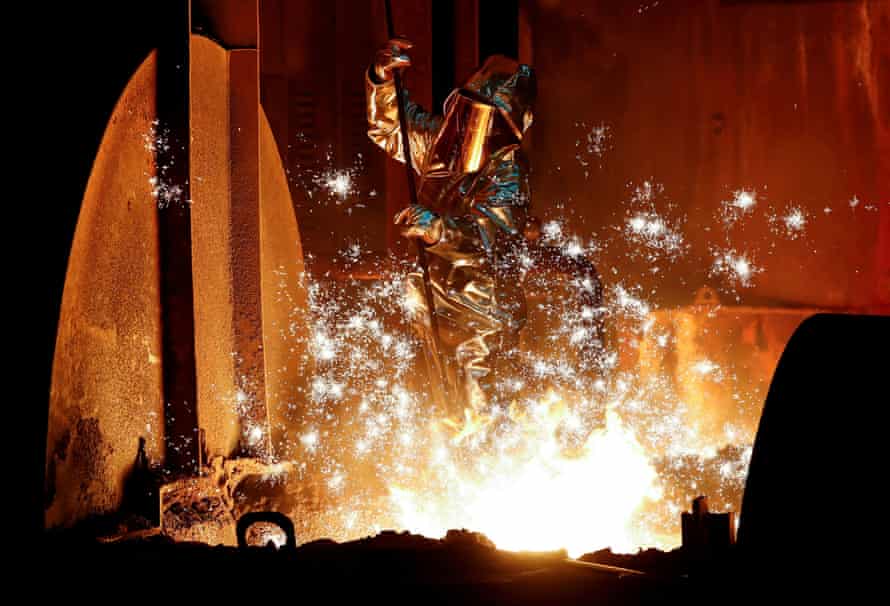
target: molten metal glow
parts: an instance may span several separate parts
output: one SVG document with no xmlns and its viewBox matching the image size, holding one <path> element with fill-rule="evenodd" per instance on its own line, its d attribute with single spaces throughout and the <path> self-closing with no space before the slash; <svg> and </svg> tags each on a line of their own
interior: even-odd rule
<svg viewBox="0 0 890 606">
<path fill-rule="evenodd" d="M 571 205 L 553 204 L 559 212 L 541 226 L 541 244 L 560 248 L 568 258 L 587 258 L 601 269 L 605 296 L 602 309 L 574 305 L 591 285 L 579 280 L 548 284 L 529 306 L 540 330 L 529 334 L 522 374 L 500 378 L 517 397 L 508 410 L 466 411 L 463 420 L 443 419 L 430 404 L 430 386 L 423 381 L 423 348 L 407 320 L 425 308 L 422 299 L 406 297 L 405 274 L 418 269 L 410 262 L 391 257 L 369 272 L 378 280 L 335 280 L 324 271 L 301 274 L 310 309 L 295 305 L 281 335 L 305 353 L 298 368 L 269 369 L 302 379 L 301 393 L 274 422 L 281 467 L 264 479 L 271 483 L 286 480 L 286 497 L 275 504 L 295 521 L 301 542 L 324 537 L 347 541 L 395 527 L 435 537 L 459 527 L 484 533 L 503 549 L 565 550 L 573 556 L 605 546 L 621 552 L 649 546 L 672 548 L 679 544 L 679 514 L 697 494 L 708 494 L 714 509 L 738 510 L 753 441 L 752 419 L 759 417 L 763 386 L 750 379 L 748 368 L 764 364 L 757 346 L 746 360 L 698 350 L 697 331 L 717 309 L 692 312 L 662 307 L 659 283 L 677 285 L 670 267 L 681 260 L 702 269 L 702 282 L 740 302 L 743 291 L 755 285 L 778 238 L 808 245 L 806 228 L 831 219 L 830 205 L 818 216 L 790 202 L 781 210 L 771 206 L 764 189 L 735 188 L 729 200 L 714 200 L 714 220 L 693 226 L 710 240 L 686 237 L 687 219 L 655 179 L 629 183 L 623 212 L 594 234 L 571 234 Z M 304 191 L 307 204 L 339 207 L 346 216 L 377 196 L 376 190 L 361 191 L 363 163 L 360 154 L 347 168 L 319 149 L 325 161 L 293 171 L 290 181 Z M 611 147 L 611 127 L 579 125 L 586 133 L 574 144 L 583 175 L 604 165 L 604 155 Z M 598 346 L 585 321 L 601 313 L 613 338 L 594 363 L 584 353 Z M 147 176 L 159 207 L 179 202 L 181 192 L 166 182 L 164 170 Z M 167 129 L 156 123 L 144 139 L 148 151 L 173 152 Z M 347 268 L 371 257 L 360 240 L 342 243 L 341 259 Z M 734 230 L 765 217 L 771 228 L 768 241 L 753 241 Z M 254 544 L 284 543 L 284 534 L 274 526 L 255 528 Z M 835 205 L 859 214 L 878 212 L 877 206 L 855 197 Z M 240 413 L 250 405 L 248 392 L 239 390 L 230 404 Z M 535 272 L 533 256 L 521 255 L 516 259 L 524 272 Z M 247 438 L 257 442 L 266 437 L 261 428 L 247 426 Z M 706 425 L 708 413 L 721 405 L 727 414 Z M 742 335 L 742 343 L 759 343 L 759 334 Z M 150 434 L 163 425 L 155 419 L 146 426 Z M 299 134 L 298 143 L 315 148 Z"/>
<path fill-rule="evenodd" d="M 268 522 L 256 522 L 247 529 L 245 537 L 247 544 L 254 547 L 264 547 L 270 544 L 277 548 L 283 547 L 287 542 L 287 535 L 280 527 L 275 524 Z"/>
<path fill-rule="evenodd" d="M 294 408 L 292 439 L 284 456 L 297 462 L 302 477 L 311 478 L 310 508 L 292 511 L 293 519 L 312 519 L 315 526 L 297 532 L 304 540 L 325 537 L 348 541 L 389 527 L 442 537 L 451 527 L 483 532 L 501 548 L 531 550 L 565 549 L 572 556 L 605 546 L 622 552 L 649 546 L 672 548 L 679 544 L 679 514 L 700 491 L 707 492 L 717 507 L 738 509 L 752 434 L 742 425 L 704 431 L 690 415 L 688 403 L 674 391 L 673 377 L 657 365 L 623 368 L 618 351 L 607 349 L 594 361 L 586 357 L 591 336 L 583 323 L 594 313 L 606 313 L 610 322 L 657 350 L 673 349 L 679 343 L 669 327 L 654 322 L 657 306 L 633 280 L 614 280 L 608 285 L 602 310 L 574 306 L 578 292 L 591 287 L 582 280 L 553 286 L 554 295 L 535 304 L 535 312 L 548 327 L 527 351 L 520 374 L 501 378 L 516 398 L 507 409 L 465 410 L 462 419 L 443 418 L 430 404 L 429 387 L 424 381 L 422 348 L 407 322 L 424 304 L 405 296 L 405 275 L 413 265 L 380 267 L 380 280 L 365 282 L 307 283 L 313 327 L 303 339 L 311 355 L 307 357 L 307 406 Z M 684 356 L 684 366 L 699 386 L 733 383 L 733 369 L 720 360 Z M 561 223 L 546 223 L 543 234 L 555 247 L 580 247 L 578 254 L 591 255 L 596 247 L 562 231 Z M 673 262 L 657 242 L 638 242 L 666 263 Z M 649 205 L 654 187 L 640 188 L 640 205 Z M 662 211 L 657 215 L 671 231 L 681 224 Z"/>
<path fill-rule="evenodd" d="M 657 501 L 660 497 L 655 469 L 633 433 L 614 412 L 607 413 L 605 428 L 593 431 L 576 452 L 567 452 L 558 437 L 559 431 L 579 426 L 579 421 L 561 400 L 553 396 L 532 407 L 529 415 L 511 414 L 514 432 L 521 437 L 516 450 L 495 449 L 493 453 L 483 454 L 468 467 L 453 458 L 445 446 L 431 473 L 443 476 L 442 492 L 419 492 L 392 486 L 392 497 L 397 509 L 397 519 L 401 527 L 427 536 L 442 537 L 448 529 L 464 527 L 481 530 L 502 549 L 538 551 L 564 549 L 574 558 L 596 548 L 609 547 L 621 551 L 632 551 L 644 538 L 642 530 L 633 525 L 634 514 L 647 499 Z M 460 428 L 451 439 L 451 445 L 471 439 L 488 428 L 467 418 L 467 427 Z"/>
<path fill-rule="evenodd" d="M 334 280 L 323 271 L 304 275 L 310 310 L 294 308 L 289 334 L 306 353 L 300 368 L 286 371 L 306 379 L 302 398 L 292 404 L 277 430 L 284 438 L 277 454 L 298 470 L 290 487 L 288 516 L 304 526 L 296 530 L 301 542 L 324 537 L 349 541 L 390 527 L 438 537 L 455 527 L 484 533 L 501 548 L 521 550 L 565 549 L 573 557 L 605 546 L 621 552 L 652 546 L 671 549 L 680 543 L 679 515 L 696 495 L 707 494 L 715 509 L 738 511 L 765 385 L 752 370 L 765 362 L 748 344 L 760 341 L 757 333 L 736 335 L 737 323 L 720 324 L 716 305 L 691 310 L 663 308 L 661 286 L 678 287 L 672 267 L 681 262 L 701 269 L 701 283 L 740 302 L 743 292 L 757 283 L 779 238 L 808 246 L 807 228 L 827 219 L 789 201 L 768 201 L 767 188 L 733 187 L 725 200 L 714 200 L 713 220 L 696 222 L 696 238 L 689 238 L 686 216 L 654 178 L 629 182 L 622 213 L 592 234 L 571 234 L 572 204 L 553 203 L 557 212 L 541 225 L 541 245 L 559 248 L 567 257 L 588 259 L 601 269 L 605 296 L 601 309 L 576 304 L 591 285 L 577 280 L 549 283 L 529 303 L 530 317 L 517 376 L 497 377 L 516 397 L 507 410 L 466 410 L 462 419 L 445 419 L 430 403 L 432 390 L 425 378 L 424 349 L 408 319 L 423 313 L 424 301 L 406 296 L 406 275 L 417 267 L 396 257 L 374 261 L 361 238 L 342 243 L 341 261 L 347 269 L 360 261 L 377 263 L 374 280 Z M 345 169 L 328 152 L 323 166 L 305 166 L 291 176 L 314 205 L 337 205 L 347 215 L 378 194 L 361 191 L 361 156 Z M 576 159 L 584 175 L 603 166 L 612 141 L 610 127 L 578 125 L 586 132 L 576 143 Z M 611 336 L 605 351 L 591 355 L 601 344 L 586 326 L 592 314 L 602 314 Z M 701 330 L 719 342 L 722 335 L 743 344 L 731 355 L 701 347 Z M 765 218 L 770 228 L 766 241 L 753 241 L 744 229 Z M 516 259 L 523 272 L 536 273 L 534 257 L 521 254 Z M 861 202 L 854 196 L 848 206 L 857 213 Z M 300 330 L 309 316 L 310 331 Z M 688 283 L 690 297 L 697 285 Z"/>
</svg>

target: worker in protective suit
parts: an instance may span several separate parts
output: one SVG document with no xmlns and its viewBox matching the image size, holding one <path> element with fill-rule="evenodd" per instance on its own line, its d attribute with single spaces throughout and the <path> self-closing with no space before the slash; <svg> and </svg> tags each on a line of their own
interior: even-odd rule
<svg viewBox="0 0 890 606">
<path fill-rule="evenodd" d="M 456 404 L 484 410 L 508 405 L 517 385 L 519 333 L 526 320 L 525 298 L 522 288 L 520 258 L 529 203 L 528 164 L 519 144 L 531 123 L 536 86 L 532 69 L 504 56 L 491 56 L 463 86 L 453 91 L 444 103 L 443 116 L 430 114 L 406 98 L 412 165 L 419 175 L 419 205 L 407 207 L 394 217 L 406 238 L 420 238 L 426 246 L 433 299 L 441 336 L 443 369 L 450 393 L 464 401 L 449 405 L 453 413 Z M 366 75 L 369 137 L 392 157 L 404 162 L 393 70 L 411 65 L 405 52 L 412 45 L 404 39 L 393 39 L 380 49 Z M 430 354 L 433 344 L 421 273 L 408 275 L 409 299 L 414 306 L 413 322 L 427 344 L 428 362 L 436 366 L 438 357 Z"/>
</svg>

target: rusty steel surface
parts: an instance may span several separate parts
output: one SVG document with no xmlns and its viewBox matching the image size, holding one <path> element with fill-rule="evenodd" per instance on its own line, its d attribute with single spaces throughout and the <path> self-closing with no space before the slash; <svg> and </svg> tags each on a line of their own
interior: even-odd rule
<svg viewBox="0 0 890 606">
<path fill-rule="evenodd" d="M 266 458 L 271 456 L 268 416 L 265 397 L 265 374 L 262 344 L 262 315 L 260 267 L 260 215 L 259 90 L 257 49 L 237 49 L 229 52 L 229 79 L 230 101 L 229 143 L 232 155 L 230 179 L 232 200 L 231 231 L 232 287 L 234 323 L 234 345 L 235 369 L 239 392 L 245 396 L 241 406 L 241 451 L 245 454 Z"/>
<path fill-rule="evenodd" d="M 285 439 L 290 423 L 298 417 L 303 400 L 301 396 L 309 378 L 301 371 L 308 341 L 309 323 L 306 316 L 308 308 L 305 270 L 301 234 L 290 195 L 286 176 L 276 142 L 264 112 L 260 112 L 260 176 L 260 265 L 262 301 L 263 347 L 265 362 L 265 401 L 271 428 L 271 443 L 276 457 L 283 458 L 296 454 L 289 451 L 295 447 Z"/>
<path fill-rule="evenodd" d="M 193 208 L 192 254 L 194 261 L 195 283 L 196 352 L 198 359 L 198 376 L 199 424 L 205 431 L 207 455 L 229 455 L 237 449 L 240 438 L 239 424 L 231 414 L 237 398 L 238 387 L 233 349 L 234 319 L 232 296 L 232 244 L 231 225 L 232 205 L 230 181 L 231 150 L 228 144 L 229 102 L 228 56 L 223 48 L 206 38 L 195 36 L 192 42 L 192 120 L 196 135 L 192 141 L 191 160 L 195 177 L 192 184 Z"/>
<path fill-rule="evenodd" d="M 146 436 L 146 452 L 152 460 L 160 460 L 164 452 L 163 438 L 162 361 L 157 213 L 148 176 L 155 173 L 153 153 L 145 147 L 140 133 L 149 133 L 156 114 L 155 98 L 157 58 L 153 52 L 134 74 L 113 110 L 88 182 L 72 246 L 57 333 L 50 398 L 46 450 L 45 525 L 50 526 L 67 525 L 88 515 L 112 511 L 121 502 L 124 476 L 138 456 L 138 436 Z"/>
<path fill-rule="evenodd" d="M 651 312 L 648 317 L 650 324 L 646 333 L 639 338 L 638 346 L 630 356 L 629 367 L 638 368 L 641 381 L 666 379 L 665 391 L 673 393 L 687 407 L 685 419 L 688 426 L 695 429 L 705 443 L 716 444 L 732 443 L 734 439 L 753 440 L 770 381 L 780 357 L 793 333 L 804 320 L 821 310 L 813 308 L 778 308 L 710 305 L 694 305 L 686 307 Z M 657 340 L 666 336 L 672 344 L 670 350 L 660 346 Z M 726 436 L 727 427 L 734 433 Z M 627 332 L 625 338 L 636 338 Z"/>
<path fill-rule="evenodd" d="M 287 429 L 286 407 L 295 400 L 301 382 L 296 370 L 302 351 L 290 343 L 305 322 L 306 294 L 301 280 L 303 268 L 300 234 L 275 141 L 254 90 L 252 142 L 236 162 L 231 146 L 229 52 L 202 36 L 191 36 L 191 144 L 188 155 L 191 172 L 189 250 L 181 252 L 192 267 L 194 334 L 176 335 L 194 341 L 197 388 L 197 419 L 185 418 L 185 430 L 164 421 L 171 408 L 164 406 L 160 243 L 158 221 L 172 206 L 160 209 L 154 194 L 158 173 L 154 149 L 166 141 L 155 137 L 164 131 L 155 105 L 158 59 L 153 52 L 134 75 L 119 100 L 106 129 L 85 194 L 70 259 L 58 331 L 49 414 L 45 524 L 49 527 L 70 525 L 91 516 L 115 513 L 124 499 L 124 488 L 140 456 L 139 438 L 145 438 L 144 455 L 153 470 L 166 463 L 165 436 L 203 428 L 209 457 L 237 455 L 242 424 L 256 421 L 256 412 L 275 419 L 278 440 Z M 244 334 L 250 338 L 240 344 L 254 360 L 250 377 L 263 395 L 260 409 L 239 407 L 238 389 L 247 369 L 231 356 Z M 196 470 L 198 441 L 196 432 L 173 471 Z M 253 189 L 233 196 L 231 175 L 241 169 L 252 181 Z M 232 206 L 241 202 L 241 213 L 254 213 L 248 234 Z M 284 445 L 271 444 L 250 454 L 263 455 Z M 250 326 L 236 326 L 238 313 L 250 320 Z M 250 263 L 232 261 L 243 252 Z"/>
<path fill-rule="evenodd" d="M 844 308 L 890 303 L 890 241 L 885 237 L 890 215 L 890 112 L 886 111 L 890 82 L 890 4 L 881 1 L 724 3 L 717 0 L 656 6 L 639 13 L 636 6 L 594 7 L 584 0 L 526 0 L 521 5 L 541 91 L 530 149 L 536 206 L 542 217 L 559 216 L 558 203 L 571 198 L 573 231 L 585 235 L 620 217 L 633 190 L 626 185 L 652 178 L 687 216 L 689 244 L 704 251 L 716 236 L 704 228 L 735 189 L 757 188 L 765 206 L 799 205 L 810 215 L 806 243 L 772 237 L 765 212 L 733 235 L 748 247 L 761 242 L 763 272 L 746 295 L 775 305 Z M 575 142 L 601 122 L 609 126 L 614 145 L 588 173 L 577 163 Z M 671 283 L 659 289 L 674 305 L 686 304 L 691 293 L 708 278 L 690 262 L 672 269 Z M 614 247 L 600 265 L 613 265 L 627 272 L 638 269 L 626 260 L 627 247 Z M 853 211 L 848 204 L 854 194 L 862 203 Z M 867 202 L 881 209 L 864 214 Z"/>
</svg>

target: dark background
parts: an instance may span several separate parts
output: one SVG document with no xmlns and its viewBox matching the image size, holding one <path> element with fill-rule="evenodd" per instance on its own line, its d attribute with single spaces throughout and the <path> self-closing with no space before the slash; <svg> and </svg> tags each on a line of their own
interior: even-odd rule
<svg viewBox="0 0 890 606">
<path fill-rule="evenodd" d="M 15 437 L 22 439 L 17 454 L 24 454 L 24 523 L 15 525 L 15 530 L 31 538 L 42 530 L 44 458 L 48 399 L 55 335 L 69 253 L 79 211 L 79 206 L 108 117 L 130 76 L 152 48 L 153 32 L 160 24 L 142 15 L 135 15 L 125 2 L 47 3 L 17 21 L 29 30 L 19 34 L 28 36 L 16 57 L 23 85 L 16 94 L 20 107 L 21 146 L 32 149 L 19 167 L 19 176 L 27 187 L 21 199 L 27 217 L 17 223 L 28 226 L 28 232 L 34 235 L 15 264 L 20 266 L 30 294 L 22 303 L 27 320 L 17 327 L 24 334 L 19 338 L 31 351 L 21 359 L 22 369 L 15 381 L 20 390 L 15 408 L 24 413 Z"/>
</svg>

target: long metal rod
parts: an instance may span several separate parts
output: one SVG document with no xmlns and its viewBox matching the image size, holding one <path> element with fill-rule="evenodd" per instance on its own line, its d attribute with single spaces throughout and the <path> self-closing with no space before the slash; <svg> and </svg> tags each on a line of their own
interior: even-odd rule
<svg viewBox="0 0 890 606">
<path fill-rule="evenodd" d="M 441 341 L 437 317 L 435 311 L 433 293 L 424 243 L 417 237 L 415 240 L 418 264 L 421 269 L 425 301 L 428 311 L 431 333 L 433 341 L 433 349 L 432 356 L 436 365 L 443 390 L 448 401 L 446 405 L 452 402 L 444 362 L 441 356 Z M 401 74 L 393 69 L 394 84 L 396 92 L 400 130 L 410 200 L 412 205 L 418 205 L 418 195 L 414 173 L 404 93 L 401 80 Z M 390 0 L 384 0 L 388 39 L 396 38 Z"/>
</svg>

